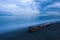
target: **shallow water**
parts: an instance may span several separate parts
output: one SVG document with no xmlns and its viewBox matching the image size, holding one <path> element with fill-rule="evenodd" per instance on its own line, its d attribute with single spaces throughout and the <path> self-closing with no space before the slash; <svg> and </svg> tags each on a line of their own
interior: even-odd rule
<svg viewBox="0 0 60 40">
<path fill-rule="evenodd" d="M 60 20 L 60 17 L 58 16 L 36 16 L 30 17 L 22 16 L 24 17 L 18 16 L 0 16 L 0 27 L 3 28 L 8 28 L 6 29 L 13 28 L 11 29 L 16 28 L 23 28 L 25 26 L 30 26 L 40 24 L 43 22 L 47 22 L 51 21 Z"/>
</svg>

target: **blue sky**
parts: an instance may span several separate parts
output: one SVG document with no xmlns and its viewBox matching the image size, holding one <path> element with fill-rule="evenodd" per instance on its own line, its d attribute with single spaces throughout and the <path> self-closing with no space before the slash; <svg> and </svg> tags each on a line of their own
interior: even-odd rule
<svg viewBox="0 0 60 40">
<path fill-rule="evenodd" d="M 5 16 L 10 15 L 23 15 L 28 16 L 33 15 L 37 15 L 46 16 L 53 15 L 57 16 L 55 15 L 59 16 L 60 14 L 60 0 L 0 0 L 0 16 L 4 15 L 2 16 L 7 15 Z"/>
</svg>

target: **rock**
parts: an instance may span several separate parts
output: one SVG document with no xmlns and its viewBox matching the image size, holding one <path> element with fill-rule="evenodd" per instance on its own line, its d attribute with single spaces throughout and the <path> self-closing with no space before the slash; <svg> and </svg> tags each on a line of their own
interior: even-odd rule
<svg viewBox="0 0 60 40">
<path fill-rule="evenodd" d="M 29 27 L 29 32 L 35 32 L 45 28 L 50 26 L 51 25 L 55 23 L 44 23 L 42 24 Z"/>
</svg>

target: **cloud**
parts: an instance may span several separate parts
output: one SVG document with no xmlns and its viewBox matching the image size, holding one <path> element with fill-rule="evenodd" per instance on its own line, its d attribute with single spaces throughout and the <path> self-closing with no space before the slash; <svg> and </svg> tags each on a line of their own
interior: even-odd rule
<svg viewBox="0 0 60 40">
<path fill-rule="evenodd" d="M 59 17 L 60 13 L 60 2 L 55 2 L 51 4 L 46 6 L 43 10 L 43 13 L 45 13 L 46 16 L 46 14 L 49 15 L 56 15 L 54 16 L 58 15 Z M 45 14 L 43 14 L 43 15 L 44 15 Z"/>
<path fill-rule="evenodd" d="M 31 0 L 25 0 L 27 1 L 22 0 L 24 1 L 21 0 L 19 4 L 18 5 L 15 3 L 10 3 L 4 2 L 0 3 L 0 13 L 2 11 L 3 12 L 10 12 L 12 16 L 13 15 L 23 15 L 27 16 L 36 15 L 37 13 L 37 16 L 39 12 L 36 5 L 35 6 L 35 2 Z M 19 0 L 17 0 L 17 1 L 18 1 Z M 8 13 L 8 14 L 9 14 L 10 13 Z"/>
<path fill-rule="evenodd" d="M 8 14 L 11 14 L 11 15 L 33 16 L 33 15 L 40 15 L 40 16 L 49 14 L 48 15 L 53 15 L 53 13 L 58 13 L 59 14 L 60 12 L 58 10 L 60 10 L 59 8 L 60 8 L 60 2 L 53 2 L 53 0 L 5 0 L 5 1 L 4 0 L 1 0 L 1 2 L 0 2 L 0 12 L 7 12 Z M 57 8 L 58 8 L 58 9 Z M 56 10 L 57 10 L 57 11 Z M 55 11 L 56 11 L 56 12 Z M 54 14 L 55 15 L 55 14 Z"/>
<path fill-rule="evenodd" d="M 48 5 L 47 8 L 53 7 L 60 8 L 60 2 L 56 2 L 51 5 Z"/>
<path fill-rule="evenodd" d="M 18 5 L 17 7 L 15 4 L 0 4 L 0 11 L 2 9 L 3 12 L 9 12 L 13 14 L 14 14 L 19 11 Z"/>
</svg>

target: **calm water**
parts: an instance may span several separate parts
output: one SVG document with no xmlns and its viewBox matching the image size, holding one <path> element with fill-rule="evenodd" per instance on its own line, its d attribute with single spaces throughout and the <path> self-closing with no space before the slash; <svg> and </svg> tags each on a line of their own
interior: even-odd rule
<svg viewBox="0 0 60 40">
<path fill-rule="evenodd" d="M 18 25 L 23 24 L 27 24 L 31 23 L 40 22 L 40 23 L 45 21 L 54 20 L 59 20 L 60 18 L 59 16 L 30 16 L 32 17 L 26 16 L 0 16 L 0 23 L 1 27 L 4 26 L 2 27 L 8 26 L 9 28 L 9 24 L 11 27 L 11 25 L 15 25 L 20 24 Z"/>
</svg>

